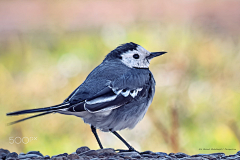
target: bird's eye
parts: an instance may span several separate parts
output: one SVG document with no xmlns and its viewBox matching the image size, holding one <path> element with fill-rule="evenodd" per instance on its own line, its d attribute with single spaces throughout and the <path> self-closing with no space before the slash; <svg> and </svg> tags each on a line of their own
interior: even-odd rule
<svg viewBox="0 0 240 160">
<path fill-rule="evenodd" d="M 135 54 L 134 53 L 133 58 L 138 59 L 139 59 L 139 55 L 137 54 Z"/>
</svg>

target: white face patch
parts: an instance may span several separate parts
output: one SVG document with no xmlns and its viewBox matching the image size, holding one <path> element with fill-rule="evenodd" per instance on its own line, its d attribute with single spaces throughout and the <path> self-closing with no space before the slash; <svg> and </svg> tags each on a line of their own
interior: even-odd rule
<svg viewBox="0 0 240 160">
<path fill-rule="evenodd" d="M 148 68 L 150 63 L 148 59 L 145 58 L 150 55 L 150 52 L 143 48 L 144 47 L 139 46 L 135 49 L 137 50 L 129 51 L 127 52 L 122 54 L 121 57 L 122 55 L 122 59 L 121 61 L 126 65 L 131 68 L 135 67 L 138 68 Z M 138 58 L 134 58 L 134 54 L 135 56 L 136 57 L 140 57 Z"/>
</svg>

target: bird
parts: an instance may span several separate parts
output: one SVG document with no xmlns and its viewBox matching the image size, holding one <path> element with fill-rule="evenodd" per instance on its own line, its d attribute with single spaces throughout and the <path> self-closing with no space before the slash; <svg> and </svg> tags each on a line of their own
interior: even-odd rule
<svg viewBox="0 0 240 160">
<path fill-rule="evenodd" d="M 79 86 L 60 104 L 49 107 L 23 110 L 7 113 L 7 116 L 13 116 L 17 115 L 41 112 L 40 114 L 35 115 L 9 123 L 10 125 L 30 119 L 52 113 L 58 113 L 66 115 L 73 115 L 82 118 L 84 122 L 90 125 L 92 133 L 95 137 L 100 148 L 103 149 L 103 146 L 97 133 L 97 129 L 98 129 L 104 132 L 111 132 L 123 142 L 128 148 L 128 150 L 119 149 L 118 151 L 137 151 L 117 132 L 126 128 L 130 129 L 134 128 L 139 121 L 142 120 L 149 107 L 152 102 L 155 92 L 155 81 L 153 75 L 149 69 L 150 61 L 154 58 L 167 53 L 166 51 L 158 52 L 150 52 L 141 46 L 133 42 L 129 42 L 118 46 L 113 50 L 108 53 L 102 63 L 92 70 L 83 83 Z"/>
</svg>

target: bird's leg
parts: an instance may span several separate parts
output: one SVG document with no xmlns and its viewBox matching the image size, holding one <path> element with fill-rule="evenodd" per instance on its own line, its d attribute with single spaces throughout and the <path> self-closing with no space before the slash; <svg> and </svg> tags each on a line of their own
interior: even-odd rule
<svg viewBox="0 0 240 160">
<path fill-rule="evenodd" d="M 119 138 L 129 149 L 130 150 L 123 150 L 119 149 L 115 151 L 124 152 L 130 152 L 128 151 L 132 152 L 131 151 L 139 152 L 137 151 L 124 140 L 116 131 L 112 131 L 110 130 L 113 134 Z"/>
<path fill-rule="evenodd" d="M 95 127 L 91 125 L 91 129 L 99 145 L 102 150 L 103 148 L 103 147 L 99 138 Z"/>
</svg>

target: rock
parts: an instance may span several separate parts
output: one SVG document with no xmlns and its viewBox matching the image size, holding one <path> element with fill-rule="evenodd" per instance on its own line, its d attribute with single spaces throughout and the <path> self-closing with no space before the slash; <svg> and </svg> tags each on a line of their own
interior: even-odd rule
<svg viewBox="0 0 240 160">
<path fill-rule="evenodd" d="M 6 159 L 9 158 L 18 158 L 18 154 L 15 152 L 11 152 L 13 153 L 9 153 L 6 157 Z"/>
<path fill-rule="evenodd" d="M 138 158 L 136 157 L 141 158 L 141 155 L 137 152 L 133 152 L 135 151 L 131 152 L 121 152 L 117 154 L 121 157 L 128 158 L 128 157 L 133 158 Z"/>
<path fill-rule="evenodd" d="M 70 154 L 66 157 L 71 160 L 79 159 L 79 156 L 76 154 Z"/>
<path fill-rule="evenodd" d="M 116 158 L 108 158 L 105 160 L 116 160 Z M 118 157 L 118 159 L 119 159 L 119 158 Z"/>
<path fill-rule="evenodd" d="M 209 160 L 207 158 L 199 157 L 183 157 L 185 158 L 180 158 L 180 160 Z"/>
<path fill-rule="evenodd" d="M 173 158 L 177 158 L 176 157 L 174 153 L 169 153 L 168 157 L 169 156 Z"/>
<path fill-rule="evenodd" d="M 5 160 L 17 160 L 17 158 L 11 157 L 10 157 Z"/>
<path fill-rule="evenodd" d="M 51 160 L 67 160 L 67 157 L 65 156 L 58 156 L 51 158 Z"/>
<path fill-rule="evenodd" d="M 27 154 L 34 154 L 44 157 L 39 151 L 31 151 L 27 152 Z"/>
<path fill-rule="evenodd" d="M 3 153 L 7 155 L 8 154 L 11 152 L 5 149 L 2 149 L 1 147 L 0 151 L 0 155 Z"/>
<path fill-rule="evenodd" d="M 240 160 L 240 156 L 236 155 L 227 155 L 229 156 L 225 156 L 221 157 L 221 159 L 225 159 L 229 160 L 238 159 Z"/>
<path fill-rule="evenodd" d="M 192 157 L 199 157 L 208 156 L 210 154 L 197 154 L 195 155 L 190 156 Z"/>
<path fill-rule="evenodd" d="M 154 152 L 150 151 L 145 151 L 143 152 L 139 153 L 141 154 L 156 154 Z"/>
<path fill-rule="evenodd" d="M 61 157 L 64 156 L 62 157 L 67 157 L 69 155 L 66 153 L 62 153 L 64 154 L 55 155 L 50 158 Z"/>
<path fill-rule="evenodd" d="M 168 156 L 166 156 L 162 159 L 160 160 L 173 160 L 173 158 L 167 155 Z"/>
<path fill-rule="evenodd" d="M 225 153 L 212 153 L 208 155 L 216 156 L 214 157 L 219 158 L 225 156 Z"/>
<path fill-rule="evenodd" d="M 239 151 L 235 154 L 238 155 L 240 156 L 240 151 Z"/>
<path fill-rule="evenodd" d="M 48 155 L 44 156 L 44 159 L 50 159 L 50 157 L 51 156 Z"/>
<path fill-rule="evenodd" d="M 225 156 L 225 154 L 223 153 L 213 153 L 209 154 L 198 154 L 190 156 L 192 157 L 205 157 L 205 158 L 210 156 L 210 158 L 214 158 L 212 157 L 219 158 Z"/>
<path fill-rule="evenodd" d="M 2 159 L 6 159 L 7 154 L 3 153 L 0 155 L 0 160 Z"/>
<path fill-rule="evenodd" d="M 2 159 L 6 159 L 7 155 L 11 152 L 5 149 L 2 149 L 1 147 L 0 152 L 0 158 Z"/>
<path fill-rule="evenodd" d="M 230 160 L 240 160 L 240 157 L 227 157 L 223 159 Z"/>
<path fill-rule="evenodd" d="M 181 152 L 179 152 L 174 155 L 178 158 L 188 157 L 190 156 L 186 154 Z"/>
<path fill-rule="evenodd" d="M 104 157 L 117 155 L 117 154 L 114 149 L 110 148 L 104 148 L 106 149 L 101 149 L 97 150 L 97 151 L 99 155 L 100 156 L 104 156 Z"/>
<path fill-rule="evenodd" d="M 77 160 L 89 160 L 93 158 L 87 156 L 83 155 L 84 156 L 79 156 L 81 157 Z"/>
<path fill-rule="evenodd" d="M 19 154 L 18 157 L 19 159 L 23 159 L 30 158 L 31 159 L 35 157 L 38 158 L 39 158 L 43 157 L 35 154 Z"/>
<path fill-rule="evenodd" d="M 99 153 L 95 150 L 90 150 L 85 152 L 84 152 L 80 154 L 79 155 L 79 156 L 83 155 L 90 156 L 97 156 L 98 154 Z"/>
<path fill-rule="evenodd" d="M 155 153 L 151 151 L 145 151 L 140 153 L 142 157 L 155 158 L 164 157 L 168 154 L 165 153 L 163 156 L 161 153 Z"/>
<path fill-rule="evenodd" d="M 81 154 L 82 153 L 90 150 L 88 147 L 84 146 L 79 148 L 76 150 L 76 151 L 77 154 Z"/>
<path fill-rule="evenodd" d="M 160 157 L 164 157 L 168 155 L 167 153 L 163 152 L 156 152 L 155 154 L 159 155 Z"/>
<path fill-rule="evenodd" d="M 154 155 L 148 154 L 141 154 L 142 157 L 151 158 L 157 158 L 153 156 Z"/>
<path fill-rule="evenodd" d="M 226 155 L 223 153 L 200 154 L 198 154 L 190 156 L 186 154 L 181 152 L 175 153 L 169 153 L 169 154 L 162 152 L 158 152 L 146 151 L 139 153 L 135 151 L 129 152 L 115 152 L 115 150 L 111 148 L 108 148 L 96 150 L 91 150 L 87 147 L 81 147 L 76 150 L 76 151 L 69 155 L 66 153 L 52 156 L 51 159 L 49 155 L 44 156 L 38 151 L 31 151 L 25 154 L 24 153 L 20 153 L 19 155 L 15 152 L 10 153 L 9 151 L 4 149 L 0 149 L 0 160 L 55 160 L 126 160 L 124 159 L 133 160 L 139 160 L 137 159 L 146 160 L 156 160 L 154 159 L 163 160 L 218 160 L 222 159 L 227 160 L 240 160 L 240 151 L 233 155 Z"/>
<path fill-rule="evenodd" d="M 218 159 L 214 156 L 209 154 L 210 155 L 206 155 L 202 157 L 206 158 L 210 160 L 216 160 Z"/>
</svg>

